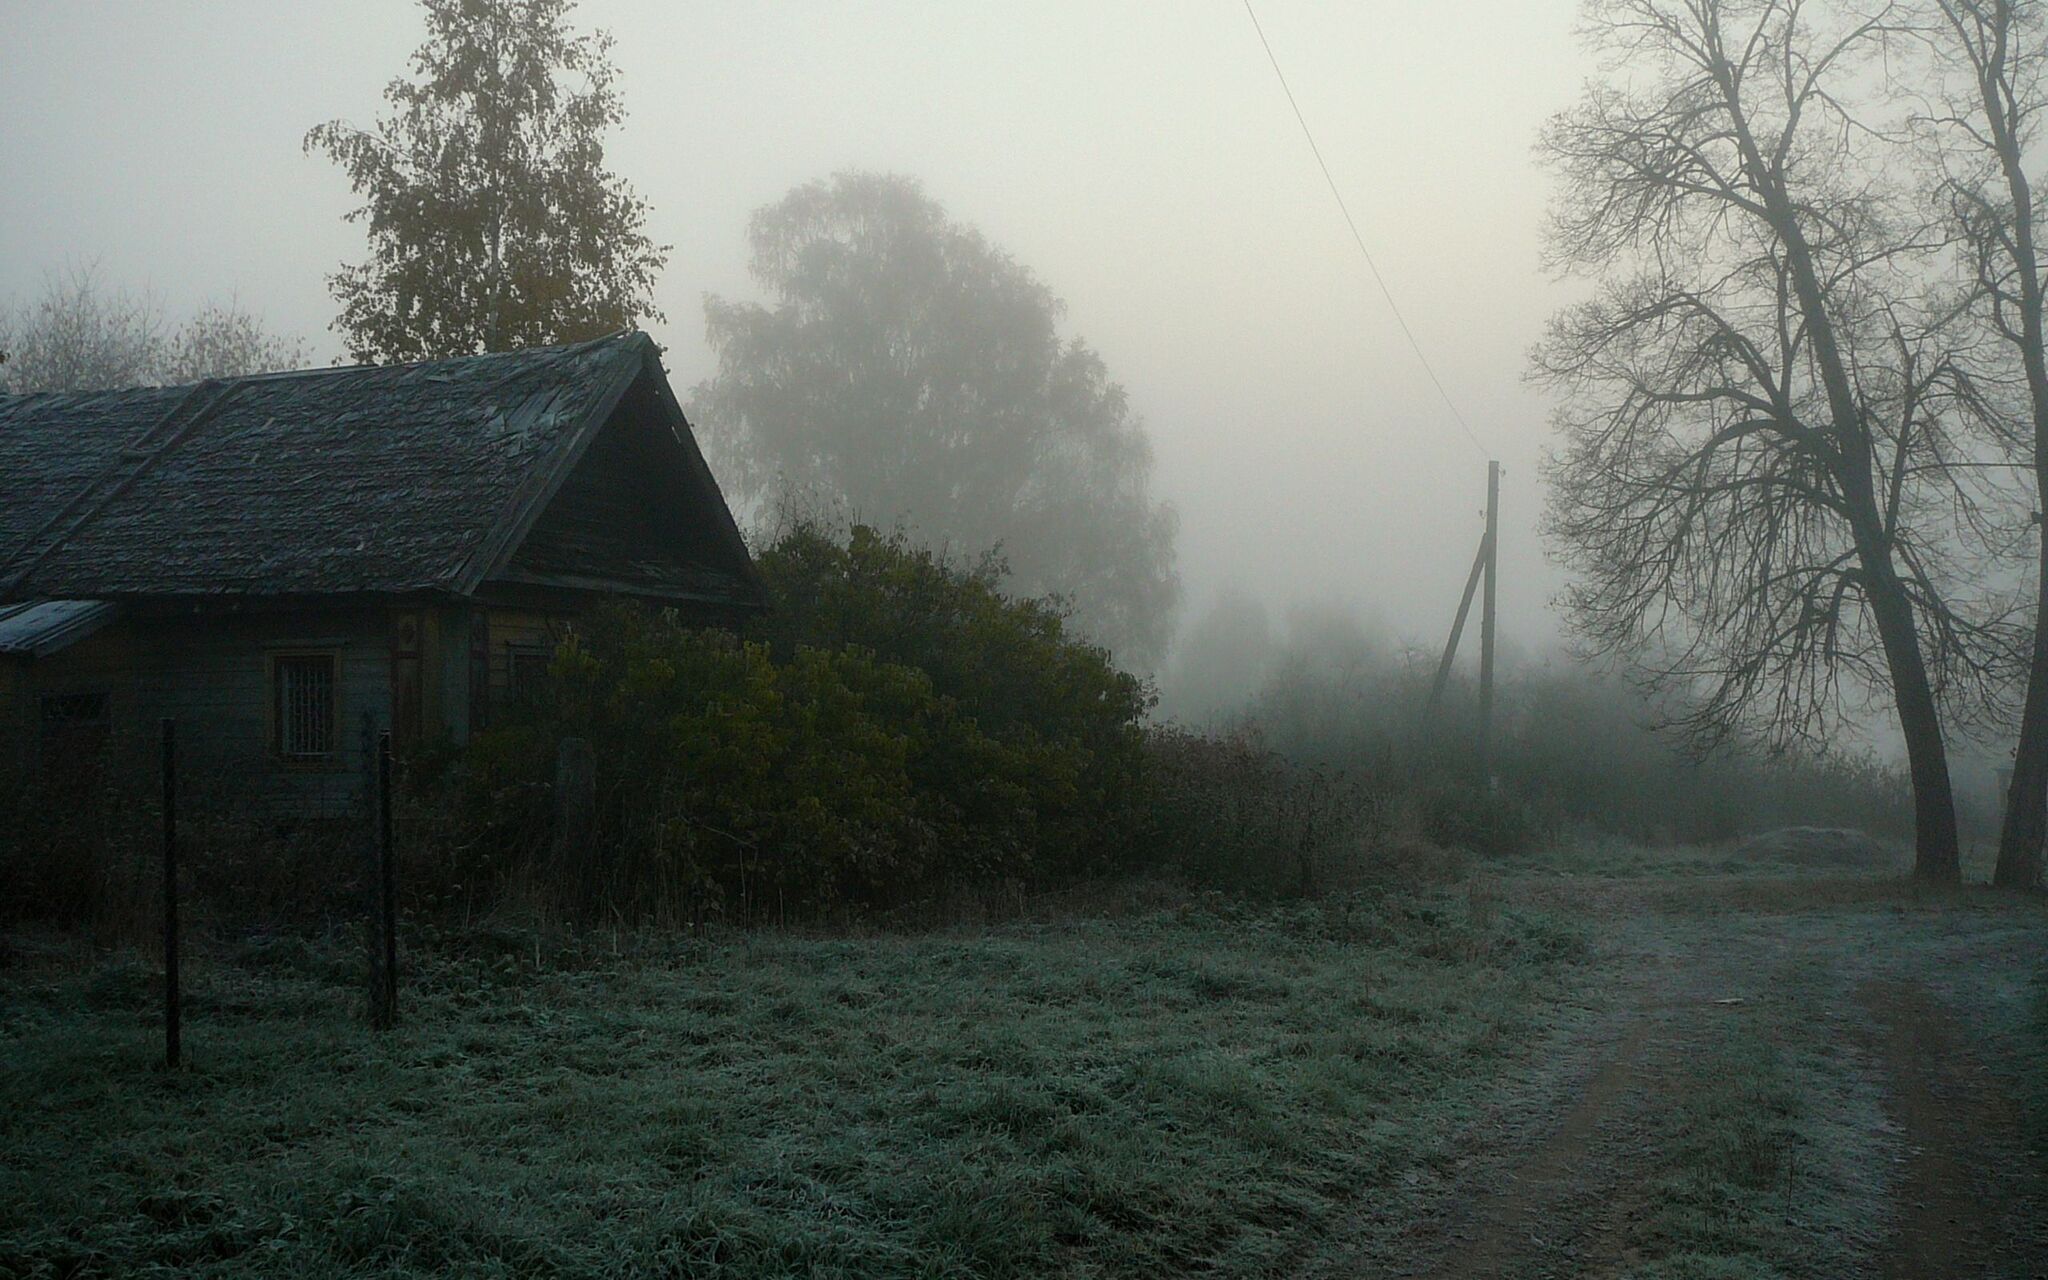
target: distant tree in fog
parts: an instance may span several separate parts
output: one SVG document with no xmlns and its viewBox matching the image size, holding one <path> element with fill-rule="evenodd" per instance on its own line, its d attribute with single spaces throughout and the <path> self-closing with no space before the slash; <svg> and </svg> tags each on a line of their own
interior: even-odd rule
<svg viewBox="0 0 2048 1280">
<path fill-rule="evenodd" d="M 1586 8 L 1589 35 L 1617 73 L 1548 125 L 1540 147 L 1561 177 L 1547 244 L 1552 264 L 1600 280 L 1596 296 L 1557 314 L 1534 357 L 1535 376 L 1561 395 L 1546 531 L 1575 578 L 1566 600 L 1578 632 L 1597 650 L 1635 655 L 1654 680 L 1693 695 L 1684 723 L 1707 744 L 1750 732 L 1778 743 L 1827 742 L 1869 693 L 1890 697 L 1906 742 L 1915 799 L 1918 875 L 1953 882 L 1959 854 L 1944 718 L 1982 716 L 2010 659 L 2012 636 L 1968 551 L 2010 511 L 1986 487 L 1996 473 L 1952 466 L 1972 456 L 1971 385 L 1958 352 L 1974 340 L 1927 286 L 1950 264 L 1920 202 L 1926 177 L 1903 172 L 1895 138 L 1909 110 L 1884 92 L 1883 62 L 1901 37 L 1906 5 L 1846 6 L 1795 0 L 1601 0 Z"/>
<path fill-rule="evenodd" d="M 1415 727 L 1428 672 L 1424 665 L 1361 622 L 1353 611 L 1332 602 L 1297 605 L 1288 612 L 1284 636 L 1253 699 L 1251 715 L 1272 745 L 1297 758 L 1328 764 L 1356 762 L 1406 739 Z"/>
<path fill-rule="evenodd" d="M 163 382 L 174 384 L 306 367 L 312 360 L 303 340 L 272 334 L 253 316 L 236 305 L 208 304 L 172 332 L 162 347 Z"/>
<path fill-rule="evenodd" d="M 155 383 L 161 353 L 162 315 L 151 299 L 104 288 L 94 267 L 80 267 L 46 279 L 43 293 L 34 301 L 0 311 L 0 350 L 7 358 L 0 366 L 0 384 L 13 394 L 90 390 Z"/>
<path fill-rule="evenodd" d="M 1235 588 L 1227 588 L 1183 631 L 1174 647 L 1172 660 L 1162 680 L 1162 707 L 1176 718 L 1196 725 L 1243 713 L 1270 668 L 1276 642 L 1267 609 L 1259 599 Z"/>
<path fill-rule="evenodd" d="M 660 318 L 650 292 L 667 254 L 644 233 L 648 205 L 604 165 L 603 134 L 625 116 L 605 33 L 576 34 L 568 25 L 569 0 L 423 0 L 429 36 L 410 60 L 417 79 L 393 79 L 383 95 L 397 113 L 366 131 L 337 120 L 309 130 L 304 143 L 342 166 L 364 204 L 347 216 L 368 226 L 370 259 L 328 277 L 342 310 L 335 323 L 354 359 L 390 363 L 578 341 Z"/>
<path fill-rule="evenodd" d="M 168 327 L 157 299 L 105 287 L 94 267 L 79 267 L 48 279 L 41 295 L 27 304 L 0 310 L 0 390 L 16 393 L 94 390 L 156 384 L 175 384 L 299 367 L 309 362 L 307 350 L 300 340 L 275 335 L 239 305 L 208 304 L 181 325 Z"/>
<path fill-rule="evenodd" d="M 1082 633 L 1112 648 L 1127 666 L 1145 667 L 1163 655 L 1178 597 L 1174 513 L 1151 495 L 1152 450 L 1143 425 L 1094 350 L 1056 331 L 1063 305 L 1030 271 L 944 212 L 912 179 L 849 172 L 800 187 L 752 217 L 751 273 L 773 295 L 770 305 L 706 299 L 707 328 L 720 371 L 696 392 L 698 423 L 737 492 L 752 498 L 788 486 L 836 500 L 869 521 L 905 521 L 920 538 L 970 555 L 999 545 L 1017 591 L 1066 595 Z"/>
</svg>

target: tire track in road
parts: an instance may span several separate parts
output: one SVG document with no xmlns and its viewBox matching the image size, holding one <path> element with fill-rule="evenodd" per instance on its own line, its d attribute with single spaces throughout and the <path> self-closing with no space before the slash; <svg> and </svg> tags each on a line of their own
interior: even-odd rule
<svg viewBox="0 0 2048 1280">
<path fill-rule="evenodd" d="M 1892 1117 L 1901 1132 L 1905 1154 L 1895 1190 L 1896 1241 L 1884 1260 L 1884 1280 L 2014 1280 L 2033 1275 L 2020 1255 L 2035 1254 L 2040 1242 L 2016 1238 L 2006 1214 L 2015 1194 L 2031 1189 L 2011 1184 L 2017 1174 L 2009 1149 L 2020 1120 L 2012 1101 L 1990 1087 L 1983 1068 L 1969 1053 L 1954 1018 L 1918 980 L 1889 978 L 1866 981 L 1857 995 L 1870 1016 L 1890 1087 Z"/>
<path fill-rule="evenodd" d="M 1603 1193 L 1619 1176 L 1596 1153 L 1600 1133 L 1620 1100 L 1634 1090 L 1650 1028 L 1640 1015 L 1633 1020 L 1613 1053 L 1600 1065 L 1557 1127 L 1510 1173 L 1504 1186 L 1472 1204 L 1463 1217 L 1467 1227 L 1461 1238 L 1426 1275 L 1431 1280 L 1478 1280 L 1505 1275 L 1507 1267 L 1557 1246 L 1556 1231 L 1587 1198 Z"/>
</svg>

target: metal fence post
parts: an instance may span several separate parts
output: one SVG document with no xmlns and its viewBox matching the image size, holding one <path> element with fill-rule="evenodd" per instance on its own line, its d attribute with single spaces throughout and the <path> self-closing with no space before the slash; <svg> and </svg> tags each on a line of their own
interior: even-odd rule
<svg viewBox="0 0 2048 1280">
<path fill-rule="evenodd" d="M 165 997 L 165 1064 L 167 1068 L 178 1068 L 181 1058 L 181 979 L 179 963 L 178 883 L 176 827 L 175 721 L 169 717 L 160 721 L 161 745 L 163 900 L 163 930 Z"/>
<path fill-rule="evenodd" d="M 376 929 L 378 934 L 372 997 L 372 1023 L 380 1029 L 389 1029 L 396 1024 L 397 1002 L 397 898 L 395 856 L 393 836 L 391 732 L 386 730 L 378 736 L 376 769 L 377 849 Z"/>
</svg>

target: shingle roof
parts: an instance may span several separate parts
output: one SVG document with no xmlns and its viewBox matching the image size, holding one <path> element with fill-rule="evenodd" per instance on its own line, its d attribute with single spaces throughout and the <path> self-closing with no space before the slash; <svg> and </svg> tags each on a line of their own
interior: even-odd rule
<svg viewBox="0 0 2048 1280">
<path fill-rule="evenodd" d="M 628 387 L 644 374 L 661 379 L 657 348 L 644 334 L 627 333 L 580 344 L 417 364 L 309 370 L 173 388 L 0 397 L 0 600 L 157 596 L 469 593 L 501 563 Z M 712 485 L 718 520 L 731 522 Z"/>
</svg>

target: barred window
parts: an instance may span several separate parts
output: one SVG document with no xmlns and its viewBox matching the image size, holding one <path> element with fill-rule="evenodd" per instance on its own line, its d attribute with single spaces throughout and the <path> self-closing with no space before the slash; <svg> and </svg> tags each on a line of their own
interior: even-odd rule
<svg viewBox="0 0 2048 1280">
<path fill-rule="evenodd" d="M 333 654 L 283 654 L 272 658 L 273 710 L 273 748 L 279 759 L 294 763 L 317 763 L 333 759 L 336 743 L 336 660 Z"/>
</svg>

